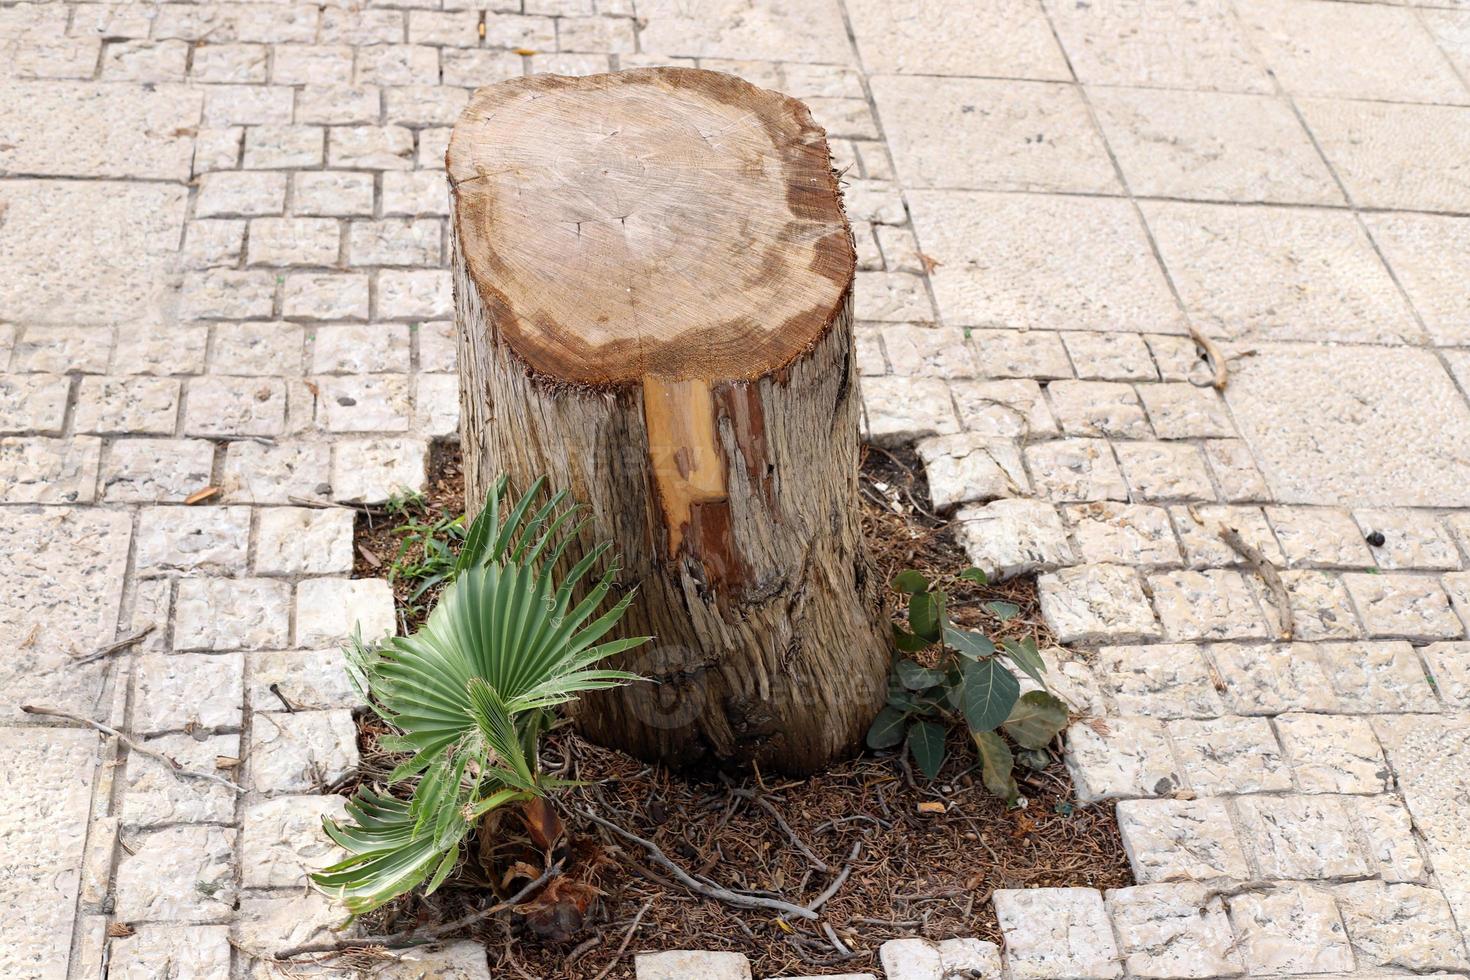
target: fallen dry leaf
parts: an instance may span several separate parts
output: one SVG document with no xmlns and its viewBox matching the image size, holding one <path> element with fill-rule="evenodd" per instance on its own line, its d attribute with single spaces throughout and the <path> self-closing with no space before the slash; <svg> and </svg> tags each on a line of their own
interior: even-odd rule
<svg viewBox="0 0 1470 980">
<path fill-rule="evenodd" d="M 211 485 L 194 492 L 185 498 L 184 503 L 187 505 L 194 505 L 210 499 L 221 493 L 221 488 L 217 486 Z"/>
<path fill-rule="evenodd" d="M 919 813 L 936 814 L 943 814 L 947 810 L 943 803 L 936 801 L 922 801 L 917 804 L 917 810 Z"/>
</svg>

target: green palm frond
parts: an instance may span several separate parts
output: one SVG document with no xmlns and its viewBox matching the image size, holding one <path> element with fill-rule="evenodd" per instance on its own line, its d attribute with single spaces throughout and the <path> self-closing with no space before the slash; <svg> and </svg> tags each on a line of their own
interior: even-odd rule
<svg viewBox="0 0 1470 980">
<path fill-rule="evenodd" d="M 538 796 L 565 783 L 541 776 L 536 755 L 539 736 L 552 724 L 552 710 L 587 691 L 606 689 L 640 679 L 633 673 L 597 666 L 606 659 L 641 645 L 648 637 L 604 640 L 631 604 L 630 592 L 599 614 L 618 573 L 613 566 L 574 599 L 575 593 L 607 551 L 606 544 L 592 548 L 558 578 L 556 570 L 582 526 L 562 491 L 536 505 L 545 481 L 539 480 L 502 515 L 507 483 L 503 477 L 494 484 L 483 510 L 469 528 L 451 580 L 423 627 L 409 637 L 392 637 L 372 646 L 355 637 L 347 652 L 350 673 L 372 707 L 396 732 L 382 740 L 383 747 L 410 755 L 389 777 L 390 784 L 418 778 L 408 802 L 366 788 L 348 805 L 353 824 L 327 823 L 327 832 L 350 856 L 312 879 L 357 915 L 427 882 L 431 891 L 453 870 L 473 822 L 496 807 Z"/>
</svg>

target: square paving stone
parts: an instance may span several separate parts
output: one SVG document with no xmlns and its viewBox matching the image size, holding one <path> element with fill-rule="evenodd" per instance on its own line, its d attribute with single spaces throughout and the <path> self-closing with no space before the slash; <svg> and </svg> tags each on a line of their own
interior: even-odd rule
<svg viewBox="0 0 1470 980">
<path fill-rule="evenodd" d="M 1180 563 L 1180 554 L 1167 511 L 1160 507 L 1099 501 L 1065 506 L 1063 512 L 1070 526 L 1079 559 L 1086 563 L 1102 562 L 1135 565 L 1170 565 Z"/>
<path fill-rule="evenodd" d="M 865 68 L 872 74 L 976 75 L 1034 79 L 1070 80 L 1070 73 L 1040 4 L 1032 0 L 994 0 L 990 3 L 958 6 L 943 0 L 927 0 L 895 5 L 884 0 L 857 0 L 846 5 Z"/>
<path fill-rule="evenodd" d="M 208 923 L 227 921 L 233 917 L 236 892 L 235 829 L 205 826 L 180 826 L 156 831 L 124 840 L 123 853 L 115 878 L 115 917 L 120 921 L 129 923 L 155 921 Z"/>
<path fill-rule="evenodd" d="M 1102 140 L 1076 87 L 1059 83 L 879 75 L 870 82 L 901 181 L 906 187 L 986 189 L 1024 191 L 1115 192 L 1122 191 Z"/>
<path fill-rule="evenodd" d="M 1038 583 L 1042 613 L 1061 643 L 1113 643 L 1159 639 L 1160 630 L 1136 569 L 1118 565 L 1095 564 L 1065 569 L 1042 576 Z"/>
<path fill-rule="evenodd" d="M 194 129 L 200 122 L 202 92 L 179 85 L 112 85 L 83 82 L 31 82 L 10 80 L 0 116 L 0 172 L 37 176 L 110 177 L 182 181 L 189 179 Z M 76 219 L 91 219 L 85 210 L 73 213 Z M 57 215 L 67 214 L 67 209 L 57 209 Z M 132 214 L 145 217 L 141 209 Z"/>
<path fill-rule="evenodd" d="M 1320 567 L 1373 568 L 1373 556 L 1367 545 L 1364 535 L 1347 511 L 1341 508 L 1267 507 L 1265 512 L 1271 523 L 1287 563 L 1294 567 Z"/>
<path fill-rule="evenodd" d="M 1339 711 L 1339 699 L 1311 646 L 1303 644 L 1285 645 L 1266 644 L 1254 645 L 1223 643 L 1209 647 L 1223 684 L 1225 701 L 1232 710 L 1240 714 L 1275 715 L 1285 711 Z"/>
<path fill-rule="evenodd" d="M 1238 975 L 1243 972 L 1222 899 L 1210 896 L 1205 886 L 1183 883 L 1142 885 L 1105 891 L 1106 906 L 1116 929 L 1129 974 L 1138 977 L 1178 980 L 1197 980 Z"/>
<path fill-rule="evenodd" d="M 1330 893 L 1324 889 L 1302 884 L 1287 884 L 1265 892 L 1250 892 L 1230 898 L 1228 902 L 1231 922 L 1237 937 L 1239 950 L 1247 968 L 1254 974 L 1299 974 L 1353 972 L 1355 963 L 1336 904 Z"/>
<path fill-rule="evenodd" d="M 1428 645 L 1420 649 L 1436 691 L 1446 704 L 1463 709 L 1470 708 L 1470 642 L 1443 642 Z"/>
<path fill-rule="evenodd" d="M 0 603 L 0 633 L 11 638 L 6 656 L 0 664 L 0 716 L 15 722 L 20 704 L 35 703 L 93 717 L 106 714 L 100 700 L 109 664 L 106 658 L 83 665 L 74 664 L 74 656 L 89 654 L 116 636 L 132 523 L 126 512 L 63 508 L 7 508 L 0 523 L 0 579 L 6 583 L 7 601 Z"/>
<path fill-rule="evenodd" d="M 1205 571 L 1190 570 L 1156 573 L 1149 576 L 1148 585 L 1166 638 L 1172 640 L 1265 639 L 1273 633 L 1262 613 L 1255 591 L 1239 572 L 1229 569 L 1210 569 Z"/>
<path fill-rule="evenodd" d="M 0 902 L 9 911 L 4 942 L 0 942 L 0 974 L 9 977 L 64 977 L 68 960 L 99 745 L 97 734 L 85 730 L 32 727 L 8 730 L 0 746 L 0 790 L 6 803 L 0 839 Z"/>
<path fill-rule="evenodd" d="M 1101 685 L 1111 696 L 1118 712 L 1123 715 L 1140 715 L 1164 718 L 1202 718 L 1215 717 L 1224 713 L 1220 698 L 1211 678 L 1211 670 L 1199 646 L 1194 644 L 1155 644 L 1151 645 L 1102 647 L 1097 653 L 1097 672 Z"/>
<path fill-rule="evenodd" d="M 108 973 L 109 980 L 154 980 L 167 977 L 188 978 L 224 977 L 229 976 L 232 952 L 227 926 L 186 926 L 142 925 L 131 936 L 111 939 Z"/>
<path fill-rule="evenodd" d="M 154 653 L 140 657 L 136 663 L 133 725 L 136 731 L 145 734 L 168 732 L 238 728 L 242 721 L 244 659 L 241 653 L 213 654 Z"/>
<path fill-rule="evenodd" d="M 1343 4 L 1313 1 L 1286 3 L 1264 0 L 1244 0 L 1237 6 L 1249 36 L 1284 89 L 1291 94 L 1412 102 L 1465 103 L 1470 97 L 1411 8 L 1372 4 Z"/>
<path fill-rule="evenodd" d="M 1143 717 L 1112 717 L 1098 723 L 1074 723 L 1067 732 L 1066 762 L 1073 775 L 1078 799 L 1085 801 L 1114 798 L 1165 796 L 1177 790 L 1183 784 L 1162 723 L 1156 719 Z"/>
<path fill-rule="evenodd" d="M 1340 204 L 1345 200 L 1289 104 L 1275 97 L 1245 94 L 1114 88 L 1096 88 L 1089 91 L 1090 100 L 1132 192 L 1141 196 L 1256 202 Z"/>
<path fill-rule="evenodd" d="M 1123 800 L 1117 806 L 1120 833 L 1136 878 L 1141 882 L 1151 882 L 1221 878 L 1244 879 L 1250 876 L 1250 868 L 1233 826 L 1225 803 L 1217 799 L 1199 800 Z"/>
<path fill-rule="evenodd" d="M 1068 439 L 1064 440 L 1029 444 L 1024 448 L 1025 457 L 1039 495 L 1055 501 L 1123 501 L 1127 499 L 1127 488 L 1108 441 L 1101 439 Z"/>
<path fill-rule="evenodd" d="M 1470 211 L 1470 108 L 1458 106 L 1407 105 L 1378 102 L 1301 99 L 1299 105 L 1309 127 L 1355 204 L 1364 207 L 1463 212 Z"/>
<path fill-rule="evenodd" d="M 1331 796 L 1293 796 L 1279 797 L 1247 796 L 1236 800 L 1243 832 L 1255 855 L 1262 872 L 1267 878 L 1300 880 L 1362 876 L 1369 872 L 1368 864 L 1359 852 L 1351 819 L 1342 799 Z"/>
<path fill-rule="evenodd" d="M 838 0 L 818 0 L 796 6 L 774 0 L 710 0 L 693 7 L 683 0 L 645 0 L 638 6 L 640 50 L 661 55 L 707 58 L 764 59 L 781 61 L 850 64 L 854 58 Z"/>
<path fill-rule="evenodd" d="M 1148 442 L 1118 442 L 1114 448 L 1124 474 L 1135 497 L 1147 500 L 1214 500 L 1216 495 L 1202 455 L 1196 446 L 1184 443 Z"/>
<path fill-rule="evenodd" d="M 1078 980 L 1103 980 L 1121 975 L 1118 952 L 1100 892 L 1086 888 L 1037 888 L 1033 889 L 1001 889 L 994 892 L 993 899 L 1001 930 L 1005 938 L 1006 958 L 1010 974 L 1016 980 L 1047 980 L 1058 977 L 1069 977 Z"/>
<path fill-rule="evenodd" d="M 345 797 L 335 796 L 288 796 L 256 803 L 244 809 L 241 834 L 242 883 L 245 888 L 300 887 L 308 884 L 308 873 L 319 870 L 343 858 L 345 853 L 325 835 L 322 822 L 325 817 L 340 821 L 346 820 Z"/>
<path fill-rule="evenodd" d="M 1133 207 L 1124 201 L 1099 198 L 922 190 L 907 194 L 922 252 L 939 262 L 930 275 L 940 312 L 949 325 L 994 326 L 1031 329 L 1185 333 L 1184 323 Z"/>
<path fill-rule="evenodd" d="M 1441 345 L 1470 345 L 1470 294 L 1462 286 L 1470 277 L 1470 218 L 1419 214 L 1369 214 L 1363 216 L 1376 243 L 1399 280 L 1434 342 Z"/>
<path fill-rule="evenodd" d="M 1300 656 L 1316 654 L 1335 696 L 1336 706 L 1333 710 L 1361 714 L 1404 712 L 1436 712 L 1441 709 L 1425 676 L 1423 668 L 1409 643 L 1402 641 L 1316 644 L 1314 648 L 1304 644 L 1295 645 L 1295 652 Z"/>
<path fill-rule="evenodd" d="M 253 719 L 248 751 L 250 788 L 263 795 L 295 794 L 320 792 L 357 766 L 359 757 L 356 741 L 356 726 L 348 709 L 256 714 Z"/>
<path fill-rule="evenodd" d="M 1470 410 L 1437 358 L 1429 351 L 1402 348 L 1302 345 L 1274 345 L 1235 363 L 1225 395 L 1238 426 L 1257 457 L 1277 498 L 1280 502 L 1385 506 L 1470 506 Z"/>
<path fill-rule="evenodd" d="M 1368 637 L 1403 637 L 1412 640 L 1442 640 L 1463 638 L 1465 627 L 1451 607 L 1448 595 L 1436 579 L 1406 574 L 1349 573 L 1342 578 L 1362 618 Z"/>
<path fill-rule="evenodd" d="M 1424 334 L 1369 239 L 1352 215 L 1343 211 L 1143 201 L 1141 207 L 1183 303 L 1200 327 L 1214 337 L 1236 340 L 1326 340 L 1376 342 L 1421 342 Z"/>
<path fill-rule="evenodd" d="M 1272 80 L 1252 54 L 1229 3 L 1224 0 L 1203 0 L 1189 4 L 1141 3 L 1136 0 L 1047 0 L 1046 6 L 1079 80 L 1091 84 L 1256 92 L 1272 92 Z"/>
<path fill-rule="evenodd" d="M 183 225 L 188 191 L 177 185 L 99 181 L 0 180 L 0 206 L 6 213 L 0 229 L 0 319 L 78 324 L 128 323 L 161 318 L 168 293 L 168 277 Z M 85 276 L 75 274 L 80 267 L 90 270 Z M 6 98 L 5 105 L 14 105 L 18 98 Z"/>
<path fill-rule="evenodd" d="M 346 656 L 340 648 L 318 650 L 252 651 L 246 656 L 246 700 L 254 712 L 273 712 L 351 707 L 361 704 L 361 700 L 348 674 Z"/>
<path fill-rule="evenodd" d="M 194 778 L 181 778 L 162 761 L 135 752 L 129 753 L 123 775 L 125 782 L 120 818 L 125 827 L 148 827 L 166 824 L 207 823 L 228 823 L 234 819 L 236 796 L 234 790 L 218 782 Z M 166 735 L 147 740 L 146 747 L 170 757 L 186 768 L 237 781 L 238 767 L 218 768 L 219 760 L 239 760 L 241 753 L 241 738 L 237 732 L 198 739 L 189 734 Z"/>
<path fill-rule="evenodd" d="M 1383 536 L 1382 545 L 1368 545 L 1380 569 L 1454 570 L 1461 566 L 1461 558 L 1452 536 L 1435 515 L 1422 511 L 1399 509 L 1358 510 L 1354 515 L 1364 534 L 1365 540 L 1375 532 Z"/>
<path fill-rule="evenodd" d="M 1426 868 L 1409 812 L 1400 797 L 1385 794 L 1355 799 L 1352 804 L 1364 834 L 1368 855 L 1376 862 L 1378 873 L 1385 882 L 1418 882 L 1424 879 Z"/>
</svg>

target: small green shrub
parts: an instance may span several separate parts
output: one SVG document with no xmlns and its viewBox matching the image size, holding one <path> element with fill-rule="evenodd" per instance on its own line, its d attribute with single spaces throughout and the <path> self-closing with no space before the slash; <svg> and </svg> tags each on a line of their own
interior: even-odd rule
<svg viewBox="0 0 1470 980">
<path fill-rule="evenodd" d="M 544 481 L 538 482 L 501 516 L 506 480 L 501 479 L 465 535 L 463 547 L 443 575 L 448 584 L 424 626 L 410 636 L 389 638 L 374 646 L 355 642 L 348 652 L 352 675 L 372 710 L 395 731 L 382 746 L 410 757 L 387 777 L 388 787 L 365 787 L 348 803 L 349 823 L 325 822 L 327 834 L 347 851 L 349 857 L 313 876 L 314 882 L 356 916 L 423 884 L 432 893 L 457 866 L 471 831 L 489 813 L 510 804 L 530 805 L 566 784 L 539 771 L 538 740 L 555 722 L 557 708 L 586 691 L 609 688 L 640 679 L 630 673 L 597 667 L 600 661 L 646 642 L 646 637 L 597 642 L 619 621 L 633 597 L 630 593 L 598 615 L 618 570 L 611 568 L 574 604 L 573 590 L 608 550 L 605 543 L 584 554 L 558 582 L 554 570 L 580 528 L 563 492 L 536 506 Z"/>
<path fill-rule="evenodd" d="M 388 563 L 387 577 L 391 585 L 405 589 L 401 593 L 405 616 L 416 621 L 424 615 L 426 602 L 432 599 L 432 591 L 455 578 L 459 553 L 465 538 L 464 516 L 443 511 L 435 513 L 422 493 L 414 492 L 391 497 L 385 506 L 389 516 L 399 522 L 393 531 L 399 541 Z"/>
<path fill-rule="evenodd" d="M 892 587 L 907 598 L 908 629 L 894 625 L 895 644 L 902 654 L 930 653 L 931 667 L 909 657 L 898 657 L 893 668 L 888 702 L 871 725 L 866 740 L 872 749 L 904 748 L 927 778 L 936 778 L 945 760 L 945 737 L 952 727 L 963 724 L 976 748 L 984 786 L 1013 805 L 1019 796 L 1013 773 L 1015 762 L 1041 769 L 1051 760 L 1046 747 L 1068 723 L 1066 704 L 1046 690 L 1043 661 L 1032 638 L 1002 640 L 998 646 L 982 634 L 952 625 L 947 614 L 948 595 L 917 571 L 908 570 L 895 576 Z M 986 607 L 1002 621 L 1015 617 L 1020 610 L 1012 603 L 990 602 Z M 974 568 L 963 571 L 958 578 L 984 585 L 984 573 Z M 1017 670 L 1042 687 L 1022 695 Z"/>
</svg>

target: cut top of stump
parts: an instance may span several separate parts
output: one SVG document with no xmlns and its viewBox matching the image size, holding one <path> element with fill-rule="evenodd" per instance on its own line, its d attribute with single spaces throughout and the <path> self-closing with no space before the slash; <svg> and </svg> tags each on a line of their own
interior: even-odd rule
<svg viewBox="0 0 1470 980">
<path fill-rule="evenodd" d="M 686 68 L 654 68 L 578 77 L 535 74 L 478 89 L 454 129 L 446 157 L 464 271 L 486 307 L 493 330 L 534 372 L 566 381 L 597 385 L 622 384 L 653 376 L 682 380 L 751 380 L 779 370 L 818 343 L 844 308 L 856 261 L 824 133 L 801 102 L 722 73 Z"/>
</svg>

